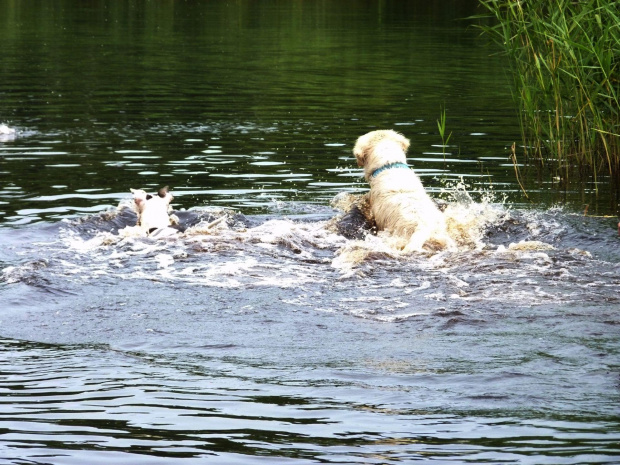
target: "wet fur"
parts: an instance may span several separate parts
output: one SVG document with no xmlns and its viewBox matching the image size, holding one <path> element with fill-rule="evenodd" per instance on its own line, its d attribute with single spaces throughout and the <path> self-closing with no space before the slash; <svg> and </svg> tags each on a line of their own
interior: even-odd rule
<svg viewBox="0 0 620 465">
<path fill-rule="evenodd" d="M 451 241 L 448 235 L 444 216 L 426 192 L 419 178 L 413 169 L 397 168 L 388 169 L 372 176 L 377 169 L 392 163 L 407 163 L 406 154 L 410 144 L 409 140 L 401 134 L 391 130 L 376 130 L 368 133 L 358 138 L 353 151 L 359 166 L 364 167 L 364 175 L 370 186 L 368 195 L 369 211 L 376 224 L 377 229 L 405 239 L 407 243 L 404 248 L 405 252 L 427 249 L 440 249 L 449 245 Z"/>
<path fill-rule="evenodd" d="M 160 189 L 156 195 L 147 194 L 143 189 L 130 189 L 134 197 L 134 208 L 138 216 L 137 225 L 146 234 L 152 235 L 155 234 L 161 234 L 161 230 L 171 227 L 177 223 L 174 218 L 170 215 L 171 209 L 170 204 L 174 198 L 166 186 Z"/>
</svg>

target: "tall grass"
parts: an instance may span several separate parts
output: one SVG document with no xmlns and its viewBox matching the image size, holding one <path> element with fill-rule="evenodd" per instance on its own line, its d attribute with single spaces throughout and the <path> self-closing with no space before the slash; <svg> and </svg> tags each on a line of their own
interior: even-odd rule
<svg viewBox="0 0 620 465">
<path fill-rule="evenodd" d="M 483 24 L 482 29 L 504 48 L 510 60 L 515 86 L 514 94 L 520 108 L 523 139 L 528 154 L 534 155 L 542 164 L 551 162 L 567 176 L 572 167 L 585 168 L 595 175 L 605 169 L 616 180 L 620 173 L 620 5 L 617 0 L 480 0 L 482 6 L 488 10 L 487 16 L 496 18 L 491 26 Z"/>
</svg>

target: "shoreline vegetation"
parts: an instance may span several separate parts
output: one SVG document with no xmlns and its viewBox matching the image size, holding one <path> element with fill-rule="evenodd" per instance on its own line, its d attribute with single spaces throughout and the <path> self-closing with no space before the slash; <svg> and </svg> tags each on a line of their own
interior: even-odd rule
<svg viewBox="0 0 620 465">
<path fill-rule="evenodd" d="M 593 177 L 595 187 L 606 177 L 617 191 L 620 183 L 620 4 L 615 0 L 559 0 L 552 2 L 545 0 L 480 0 L 481 6 L 487 11 L 477 19 L 492 20 L 478 26 L 495 42 L 501 46 L 509 59 L 514 85 L 513 95 L 519 108 L 525 158 L 533 158 L 540 166 L 549 168 L 555 178 L 567 181 L 575 172 Z"/>
</svg>

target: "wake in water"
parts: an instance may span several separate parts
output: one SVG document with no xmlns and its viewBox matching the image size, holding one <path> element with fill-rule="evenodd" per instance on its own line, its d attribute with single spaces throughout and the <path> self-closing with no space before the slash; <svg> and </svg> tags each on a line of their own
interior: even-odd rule
<svg viewBox="0 0 620 465">
<path fill-rule="evenodd" d="M 365 196 L 343 193 L 335 197 L 331 206 L 338 212 L 335 217 L 328 208 L 317 215 L 298 215 L 293 218 L 277 215 L 247 217 L 233 210 L 216 208 L 199 208 L 173 212 L 179 223 L 179 234 L 159 240 L 144 237 L 143 231 L 134 227 L 137 218 L 130 201 L 122 201 L 116 210 L 93 216 L 67 222 L 67 227 L 61 234 L 65 242 L 70 248 L 83 251 L 115 246 L 120 249 L 148 244 L 158 250 L 176 247 L 188 247 L 197 250 L 232 250 L 251 255 L 254 249 L 264 250 L 275 246 L 282 252 L 330 263 L 333 268 L 347 273 L 362 263 L 380 258 L 409 261 L 427 261 L 436 257 L 456 257 L 475 253 L 538 252 L 545 253 L 556 249 L 556 244 L 568 225 L 551 224 L 550 215 L 544 220 L 541 212 L 515 211 L 501 202 L 496 202 L 492 192 L 483 192 L 479 201 L 475 202 L 462 181 L 445 190 L 444 199 L 437 202 L 445 217 L 452 246 L 439 250 L 428 249 L 420 252 L 405 253 L 406 240 L 376 229 L 368 214 Z M 588 256 L 588 251 L 568 246 Z M 551 217 L 563 213 L 559 210 L 551 213 Z"/>
<path fill-rule="evenodd" d="M 139 299 L 154 299 L 166 303 L 177 290 L 211 302 L 214 292 L 240 292 L 240 300 L 287 291 L 280 303 L 287 308 L 346 313 L 385 322 L 433 318 L 449 309 L 477 319 L 480 311 L 496 314 L 498 304 L 514 307 L 564 303 L 603 305 L 619 301 L 616 290 L 620 282 L 620 258 L 615 231 L 598 219 L 586 218 L 557 210 L 544 212 L 511 209 L 488 195 L 475 202 L 462 186 L 450 190 L 442 206 L 456 248 L 408 254 L 402 252 L 402 240 L 374 231 L 362 213 L 351 208 L 359 199 L 340 195 L 335 202 L 343 210 L 335 216 L 333 208 L 295 205 L 295 214 L 286 216 L 278 210 L 272 214 L 245 216 L 230 209 L 200 208 L 175 212 L 184 231 L 175 236 L 159 239 L 129 234 L 137 219 L 128 199 L 114 210 L 51 226 L 34 238 L 19 236 L 29 230 L 15 231 L 2 240 L 8 245 L 0 261 L 5 263 L 0 279 L 3 283 L 28 286 L 4 288 L 4 297 L 19 307 L 35 301 L 25 290 L 57 295 L 82 295 L 85 302 L 73 304 L 79 308 L 94 299 L 89 293 L 110 292 L 133 296 L 138 311 L 147 304 Z M 143 293 L 148 282 L 149 296 Z"/>
<path fill-rule="evenodd" d="M 349 269 L 377 255 L 400 259 L 418 255 L 427 257 L 436 254 L 437 250 L 429 249 L 419 253 L 405 253 L 406 239 L 377 230 L 368 213 L 366 196 L 343 193 L 333 200 L 332 207 L 340 213 L 330 218 L 307 218 L 291 220 L 281 216 L 248 218 L 237 212 L 225 209 L 209 208 L 173 212 L 180 231 L 155 247 L 194 244 L 209 244 L 208 248 L 239 247 L 249 244 L 263 247 L 267 244 L 283 246 L 301 256 L 313 256 L 312 249 L 333 251 L 332 266 L 338 269 Z M 452 246 L 441 251 L 454 253 L 481 250 L 489 247 L 489 243 L 484 240 L 490 230 L 510 220 L 510 211 L 501 204 L 495 204 L 489 195 L 480 202 L 475 202 L 462 184 L 457 184 L 450 192 L 450 198 L 440 203 L 446 223 Z M 135 226 L 138 219 L 132 202 L 123 200 L 116 210 L 99 215 L 69 222 L 69 228 L 64 234 L 68 239 L 68 245 L 74 248 L 85 249 L 117 245 L 123 247 L 129 242 L 156 243 L 159 238 L 146 237 L 142 227 Z"/>
</svg>

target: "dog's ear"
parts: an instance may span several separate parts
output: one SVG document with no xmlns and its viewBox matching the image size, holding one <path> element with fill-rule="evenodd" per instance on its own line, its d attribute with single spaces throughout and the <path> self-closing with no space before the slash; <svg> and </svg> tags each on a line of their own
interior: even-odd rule
<svg viewBox="0 0 620 465">
<path fill-rule="evenodd" d="M 407 151 L 410 145 L 410 141 L 406 137 L 399 133 L 395 132 L 396 136 L 396 140 L 401 146 L 404 152 L 408 152 Z"/>
<path fill-rule="evenodd" d="M 358 167 L 363 167 L 366 163 L 368 143 L 366 135 L 360 136 L 357 140 L 353 150 L 353 153 L 356 158 Z"/>
<path fill-rule="evenodd" d="M 357 150 L 353 152 L 356 158 L 358 167 L 363 167 L 365 163 L 366 159 L 366 156 L 365 151 L 361 150 Z"/>
<path fill-rule="evenodd" d="M 158 196 L 169 204 L 171 203 L 174 198 L 172 194 L 169 191 L 169 187 L 165 186 L 158 191 Z"/>
<path fill-rule="evenodd" d="M 133 197 L 144 197 L 146 196 L 146 192 L 144 190 L 140 189 L 136 189 L 130 188 L 131 193 L 135 196 Z"/>
</svg>

